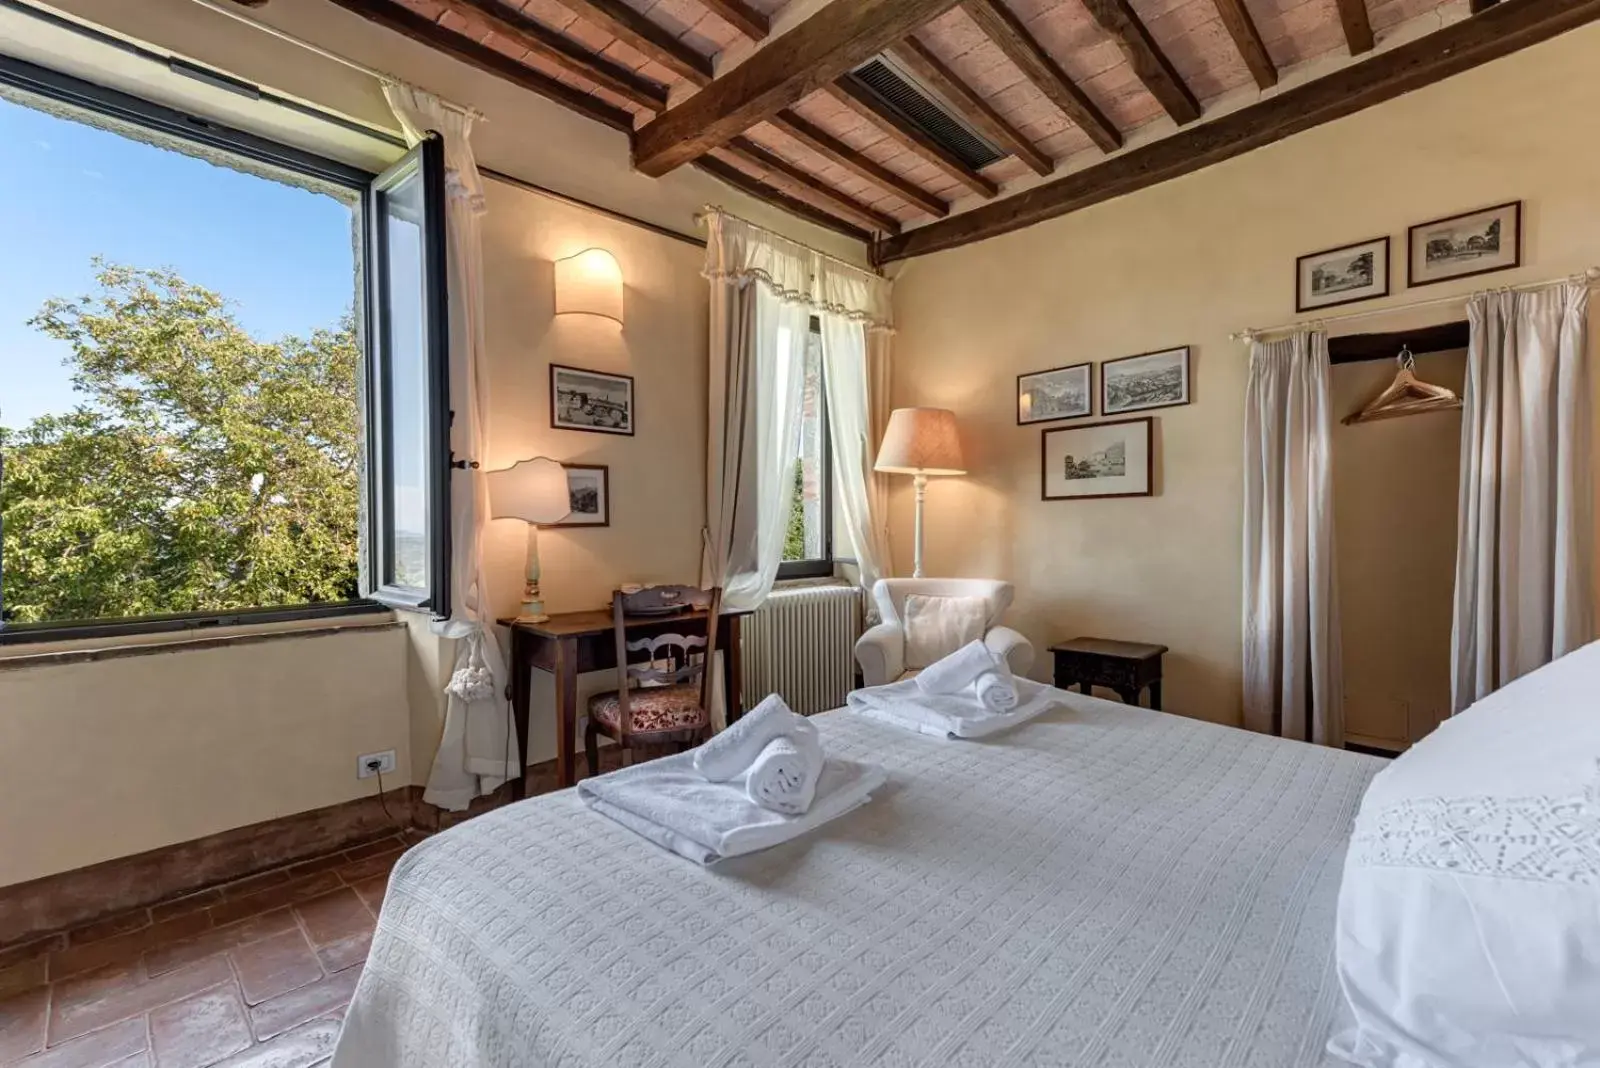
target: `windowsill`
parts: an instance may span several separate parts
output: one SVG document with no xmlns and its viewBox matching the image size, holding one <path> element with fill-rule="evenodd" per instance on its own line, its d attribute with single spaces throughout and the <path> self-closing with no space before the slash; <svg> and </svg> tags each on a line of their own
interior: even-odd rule
<svg viewBox="0 0 1600 1068">
<path fill-rule="evenodd" d="M 62 654 L 84 654 L 84 659 L 96 659 L 119 650 L 144 650 L 178 646 L 201 647 L 241 638 L 289 636 L 347 628 L 391 625 L 396 622 L 393 610 L 372 600 L 345 603 L 200 616 L 101 621 L 79 624 L 14 626 L 0 631 L 0 667 L 10 661 L 34 658 L 54 660 Z"/>
</svg>

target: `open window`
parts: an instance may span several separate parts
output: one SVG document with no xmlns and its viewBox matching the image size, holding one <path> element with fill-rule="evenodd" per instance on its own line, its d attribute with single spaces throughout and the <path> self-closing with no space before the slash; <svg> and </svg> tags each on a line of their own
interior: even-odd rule
<svg viewBox="0 0 1600 1068">
<path fill-rule="evenodd" d="M 813 316 L 805 348 L 801 416 L 797 432 L 799 436 L 799 455 L 793 475 L 792 502 L 783 555 L 778 574 L 781 579 L 831 576 L 834 572 L 833 539 L 831 447 L 824 381 L 820 322 Z"/>
</svg>

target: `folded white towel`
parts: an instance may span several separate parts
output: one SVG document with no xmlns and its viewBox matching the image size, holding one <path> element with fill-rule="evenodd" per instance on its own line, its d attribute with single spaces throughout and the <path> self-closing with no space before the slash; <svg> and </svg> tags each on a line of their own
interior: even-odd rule
<svg viewBox="0 0 1600 1068">
<path fill-rule="evenodd" d="M 856 712 L 912 730 L 938 737 L 968 739 L 981 738 L 1021 724 L 1057 706 L 1060 702 L 1057 691 L 1046 685 L 1025 679 L 1015 679 L 1019 701 L 1011 712 L 991 713 L 984 709 L 973 690 L 957 695 L 937 695 L 924 693 L 910 680 L 853 691 L 847 698 L 847 706 Z"/>
<path fill-rule="evenodd" d="M 611 819 L 661 847 L 702 865 L 768 848 L 800 836 L 862 805 L 888 778 L 881 766 L 833 758 L 826 759 L 816 786 L 816 796 L 807 814 L 789 817 L 752 804 L 740 784 L 709 782 L 694 766 L 692 754 L 684 753 L 629 767 L 610 774 L 580 781 L 578 795 L 592 810 Z"/>
<path fill-rule="evenodd" d="M 918 688 L 929 694 L 957 694 L 971 686 L 982 674 L 1002 672 L 1009 676 L 1009 667 L 982 642 L 975 640 L 924 668 L 915 678 Z"/>
<path fill-rule="evenodd" d="M 985 710 L 992 713 L 1005 713 L 1015 710 L 1020 700 L 1016 681 L 1009 671 L 1004 672 L 990 671 L 979 675 L 973 685 L 973 689 L 978 700 Z"/>
<path fill-rule="evenodd" d="M 778 737 L 767 744 L 745 775 L 746 796 L 756 804 L 773 811 L 791 816 L 804 814 L 811 807 L 824 761 L 820 744 L 813 731 Z"/>
<path fill-rule="evenodd" d="M 771 694 L 739 719 L 696 749 L 693 760 L 695 769 L 710 782 L 725 782 L 740 777 L 747 772 L 770 741 L 786 735 L 808 734 L 815 738 L 815 726 L 804 717 L 794 714 L 779 694 Z"/>
</svg>

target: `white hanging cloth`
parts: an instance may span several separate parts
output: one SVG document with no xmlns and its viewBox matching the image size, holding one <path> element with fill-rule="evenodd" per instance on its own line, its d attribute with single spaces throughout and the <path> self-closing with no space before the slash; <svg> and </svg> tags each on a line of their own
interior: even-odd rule
<svg viewBox="0 0 1600 1068">
<path fill-rule="evenodd" d="M 424 793 L 424 801 L 455 812 L 467 808 L 473 797 L 490 792 L 518 773 L 519 745 L 504 696 L 507 673 L 502 652 L 494 635 L 489 576 L 483 565 L 482 539 L 489 515 L 486 475 L 482 467 L 454 470 L 451 487 L 452 597 L 448 618 L 433 624 L 433 633 L 458 642 L 441 739 Z M 488 451 L 488 380 L 483 283 L 481 217 L 487 207 L 470 140 L 476 114 L 445 106 L 439 98 L 412 86 L 386 82 L 383 92 L 412 146 L 432 130 L 442 137 L 447 174 L 448 290 L 451 406 L 455 411 L 451 444 L 454 455 L 482 460 Z"/>
</svg>

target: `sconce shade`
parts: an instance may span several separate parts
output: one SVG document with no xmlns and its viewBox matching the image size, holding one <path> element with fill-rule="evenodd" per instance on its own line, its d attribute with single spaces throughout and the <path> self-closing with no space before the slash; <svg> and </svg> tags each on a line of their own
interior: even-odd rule
<svg viewBox="0 0 1600 1068">
<path fill-rule="evenodd" d="M 555 262 L 555 314 L 594 314 L 623 322 L 623 280 L 620 267 L 612 254 L 600 248 L 591 248 Z"/>
<path fill-rule="evenodd" d="M 487 472 L 492 518 L 516 518 L 532 524 L 556 523 L 570 514 L 571 504 L 566 473 L 562 465 L 553 459 L 539 457 L 520 461 L 508 468 Z"/>
<path fill-rule="evenodd" d="M 927 475 L 961 475 L 966 473 L 955 417 L 951 410 L 919 407 L 893 410 L 875 464 L 875 470 L 880 472 Z"/>
</svg>

